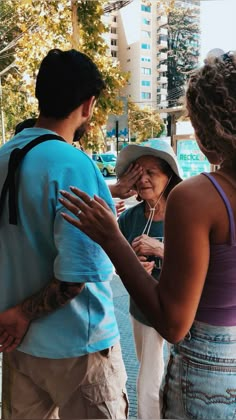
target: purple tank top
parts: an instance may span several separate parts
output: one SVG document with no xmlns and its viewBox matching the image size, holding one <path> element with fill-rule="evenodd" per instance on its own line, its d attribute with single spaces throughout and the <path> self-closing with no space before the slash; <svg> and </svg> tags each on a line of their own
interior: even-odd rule
<svg viewBox="0 0 236 420">
<path fill-rule="evenodd" d="M 214 244 L 210 245 L 210 258 L 208 270 L 202 294 L 195 319 L 202 322 L 220 326 L 236 326 L 236 250 L 235 227 L 234 215 L 229 201 L 223 190 L 213 176 L 207 173 L 203 173 L 212 183 L 220 195 L 226 207 L 229 219 L 230 238 L 229 243 L 221 244 Z"/>
</svg>

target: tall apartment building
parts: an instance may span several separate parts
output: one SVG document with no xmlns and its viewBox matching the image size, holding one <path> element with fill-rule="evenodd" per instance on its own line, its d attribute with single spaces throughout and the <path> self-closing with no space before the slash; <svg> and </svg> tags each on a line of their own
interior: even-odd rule
<svg viewBox="0 0 236 420">
<path fill-rule="evenodd" d="M 121 69 L 130 73 L 130 81 L 121 94 L 130 99 L 141 107 L 148 107 L 155 109 L 164 108 L 168 106 L 167 96 L 168 92 L 167 75 L 167 41 L 168 37 L 167 18 L 163 2 L 156 0 L 134 0 L 129 2 L 115 1 L 113 0 L 113 4 L 117 3 L 117 9 L 112 10 L 104 16 L 104 22 L 110 27 L 110 31 L 107 35 L 107 41 L 109 45 L 111 56 L 120 62 Z M 188 0 L 184 1 L 176 0 L 177 7 L 199 7 L 200 0 Z M 123 3 L 128 3 L 123 7 L 119 8 Z"/>
<path fill-rule="evenodd" d="M 168 93 L 168 85 L 167 72 L 168 71 L 167 64 L 167 58 L 168 36 L 168 31 L 167 26 L 168 20 L 165 11 L 164 4 L 159 3 L 157 7 L 157 55 L 158 59 L 157 70 L 157 107 L 164 108 L 168 107 L 167 97 Z M 163 116 L 166 117 L 166 115 Z"/>
<path fill-rule="evenodd" d="M 130 4 L 118 10 L 114 10 L 105 18 L 105 22 L 109 24 L 110 28 L 110 50 L 112 57 L 120 62 L 122 70 L 130 73 L 130 79 L 128 84 L 121 94 L 129 98 L 141 107 L 148 106 L 152 108 L 156 108 L 156 99 L 158 82 L 157 79 L 157 66 L 158 62 L 157 51 L 157 7 L 156 9 L 157 0 L 148 1 L 137 0 L 133 0 Z"/>
</svg>

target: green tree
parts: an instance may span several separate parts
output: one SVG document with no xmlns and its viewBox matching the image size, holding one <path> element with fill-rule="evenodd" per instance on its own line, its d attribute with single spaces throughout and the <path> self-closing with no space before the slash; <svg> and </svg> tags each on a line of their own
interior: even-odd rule
<svg viewBox="0 0 236 420">
<path fill-rule="evenodd" d="M 199 17 L 198 8 L 172 7 L 168 15 L 168 38 L 167 42 L 168 44 L 167 59 L 168 95 L 169 107 L 178 105 L 179 98 L 183 96 L 183 88 L 190 72 L 197 66 L 199 54 Z"/>
<path fill-rule="evenodd" d="M 14 1 L 1 1 L 0 4 L 0 73 L 11 64 L 14 60 L 14 48 L 18 40 L 21 36 L 21 29 L 17 26 L 16 21 L 15 6 Z"/>
<path fill-rule="evenodd" d="M 135 139 L 138 142 L 143 141 L 149 138 L 153 138 L 160 137 L 161 134 L 163 134 L 165 126 L 157 110 L 153 110 L 149 108 L 141 108 L 129 100 L 128 106 L 129 126 L 131 137 L 131 139 Z"/>
<path fill-rule="evenodd" d="M 102 129 L 109 113 L 119 114 L 122 110 L 122 103 L 116 99 L 121 88 L 126 84 L 128 76 L 120 71 L 119 65 L 114 63 L 108 53 L 107 46 L 102 35 L 107 30 L 102 21 L 104 0 L 93 1 L 71 0 L 51 0 L 47 2 L 43 0 L 4 0 L 5 4 L 13 8 L 14 18 L 14 23 L 20 36 L 15 37 L 14 52 L 14 70 L 4 78 L 3 89 L 3 98 L 8 134 L 12 132 L 17 123 L 24 118 L 37 115 L 37 103 L 34 97 L 34 89 L 37 70 L 42 59 L 51 48 L 59 48 L 63 49 L 76 48 L 87 54 L 95 61 L 103 75 L 107 88 L 100 100 L 96 109 L 89 134 L 86 140 L 86 146 L 91 148 L 99 141 L 104 142 Z"/>
<path fill-rule="evenodd" d="M 40 62 L 45 54 L 52 48 L 56 47 L 64 49 L 70 48 L 72 28 L 70 24 L 71 19 L 70 2 L 63 0 L 59 2 L 55 1 L 46 2 L 39 0 L 4 0 L 6 4 L 10 4 L 14 11 L 14 21 L 17 28 L 18 35 L 13 39 L 14 63 L 14 67 L 11 72 L 4 77 L 3 82 L 3 98 L 4 110 L 6 118 L 6 126 L 8 139 L 12 133 L 16 124 L 21 120 L 28 117 L 37 115 L 38 111 L 37 106 L 37 102 L 34 97 L 34 88 L 37 71 Z"/>
</svg>

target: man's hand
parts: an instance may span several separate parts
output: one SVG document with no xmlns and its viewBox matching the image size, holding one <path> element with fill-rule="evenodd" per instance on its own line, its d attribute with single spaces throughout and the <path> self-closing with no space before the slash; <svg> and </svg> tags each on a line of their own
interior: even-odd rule
<svg viewBox="0 0 236 420">
<path fill-rule="evenodd" d="M 28 329 L 30 324 L 30 320 L 25 317 L 21 309 L 20 305 L 17 305 L 1 313 L 0 314 L 0 352 L 5 352 L 3 351 L 9 352 L 13 350 L 20 344 Z"/>
<path fill-rule="evenodd" d="M 80 294 L 84 287 L 84 283 L 76 283 L 64 282 L 53 278 L 48 284 L 33 295 L 30 296 L 18 305 L 11 308 L 1 313 L 0 314 L 0 352 L 6 351 L 9 352 L 15 349 L 21 342 L 29 328 L 30 322 L 42 317 L 50 314 L 63 307 L 75 297 Z"/>
<path fill-rule="evenodd" d="M 131 164 L 125 173 L 117 180 L 116 184 L 110 185 L 109 184 L 110 191 L 113 197 L 113 198 L 117 198 L 126 199 L 136 194 L 137 194 L 137 192 L 134 188 L 134 186 L 137 181 L 140 177 L 142 173 L 142 167 L 141 167 L 137 164 Z"/>
</svg>

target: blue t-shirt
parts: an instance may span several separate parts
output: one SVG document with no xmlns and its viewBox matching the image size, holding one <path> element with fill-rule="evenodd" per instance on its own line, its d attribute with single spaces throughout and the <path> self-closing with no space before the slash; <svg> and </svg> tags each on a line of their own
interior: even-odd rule
<svg viewBox="0 0 236 420">
<path fill-rule="evenodd" d="M 86 283 L 84 290 L 63 308 L 32 322 L 27 333 L 18 349 L 31 355 L 48 358 L 66 358 L 80 356 L 84 354 L 101 350 L 111 346 L 120 339 L 115 316 L 110 282 L 113 272 L 113 266 L 101 247 L 79 230 L 64 220 L 60 213 L 66 211 L 58 200 L 61 189 L 68 190 L 71 185 L 76 186 L 92 196 L 96 194 L 103 198 L 114 211 L 113 201 L 110 192 L 99 171 L 89 156 L 64 141 L 50 140 L 34 147 L 24 158 L 17 174 L 18 198 L 18 222 L 17 226 L 9 224 L 8 199 L 6 200 L 3 213 L 0 219 L 0 282 L 1 287 L 0 300 L 0 312 L 17 304 L 46 286 L 54 278 L 66 282 Z M 7 167 L 10 153 L 14 148 L 23 146 L 38 136 L 49 133 L 56 134 L 51 131 L 39 128 L 30 128 L 22 131 L 0 149 L 0 191 L 7 173 Z"/>
<path fill-rule="evenodd" d="M 128 209 L 121 214 L 118 220 L 119 226 L 122 233 L 127 240 L 131 244 L 133 240 L 137 237 L 142 235 L 145 225 L 146 227 L 147 220 L 145 217 L 145 205 L 143 201 L 135 206 Z M 148 326 L 152 326 L 151 324 L 143 314 L 132 298 L 130 298 L 130 312 L 133 317 L 141 323 Z M 163 221 L 153 221 L 150 229 L 149 236 L 151 237 L 158 238 L 159 240 L 163 239 L 163 235 L 164 225 Z M 160 258 L 150 255 L 147 260 L 151 261 L 154 260 L 156 266 L 152 272 L 152 276 L 158 279 L 161 270 L 158 267 Z"/>
</svg>

